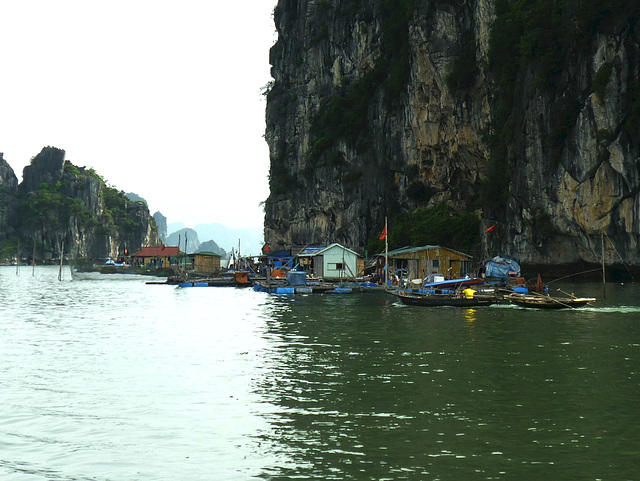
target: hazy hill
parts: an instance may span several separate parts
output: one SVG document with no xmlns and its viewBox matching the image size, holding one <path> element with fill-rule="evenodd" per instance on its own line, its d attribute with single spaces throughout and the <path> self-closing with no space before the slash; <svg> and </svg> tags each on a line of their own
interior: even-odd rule
<svg viewBox="0 0 640 481">
<path fill-rule="evenodd" d="M 199 236 L 195 230 L 188 228 L 183 228 L 168 235 L 165 244 L 169 246 L 178 246 L 182 252 L 193 253 L 197 251 L 200 246 Z M 185 238 L 186 240 L 186 250 L 185 247 Z"/>
<path fill-rule="evenodd" d="M 233 229 L 217 223 L 211 223 L 209 224 L 197 224 L 193 229 L 197 234 L 198 239 L 203 242 L 210 240 L 214 241 L 218 247 L 229 254 L 233 248 L 236 252 L 240 241 L 240 252 L 244 255 L 260 255 L 263 244 L 263 234 L 262 227 L 239 229 Z M 184 223 L 180 222 L 170 223 L 167 228 L 169 235 L 167 239 L 167 245 L 176 245 L 168 243 L 173 233 L 186 229 Z M 184 234 L 182 240 L 184 246 Z"/>
</svg>

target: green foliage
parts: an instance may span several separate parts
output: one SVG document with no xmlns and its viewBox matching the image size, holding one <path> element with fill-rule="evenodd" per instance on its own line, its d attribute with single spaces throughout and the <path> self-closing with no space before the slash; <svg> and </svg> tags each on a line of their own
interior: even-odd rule
<svg viewBox="0 0 640 481">
<path fill-rule="evenodd" d="M 14 259 L 17 253 L 18 248 L 19 240 L 17 236 L 12 236 L 12 237 L 3 241 L 0 245 L 0 259 Z"/>
<path fill-rule="evenodd" d="M 371 101 L 379 90 L 383 89 L 388 106 L 395 108 L 401 104 L 396 100 L 404 92 L 409 76 L 410 69 L 409 54 L 409 30 L 408 25 L 415 9 L 414 0 L 378 0 L 376 6 L 382 29 L 381 54 L 375 67 L 361 77 L 351 82 L 346 79 L 345 84 L 332 98 L 322 104 L 313 121 L 312 130 L 315 139 L 306 160 L 308 172 L 312 173 L 315 168 L 327 161 L 327 153 L 334 149 L 337 142 L 343 140 L 358 151 L 362 151 L 370 146 L 368 127 L 368 114 Z"/>
<path fill-rule="evenodd" d="M 580 104 L 576 101 L 566 98 L 561 104 L 561 108 L 557 109 L 554 116 L 553 128 L 549 136 L 549 142 L 552 148 L 551 159 L 552 165 L 557 167 L 559 165 L 566 139 L 570 131 L 575 125 L 580 113 Z"/>
<path fill-rule="evenodd" d="M 411 200 L 415 202 L 427 202 L 429 199 L 429 192 L 426 187 L 424 183 L 418 180 L 414 180 L 408 185 L 407 190 L 407 197 Z"/>
<path fill-rule="evenodd" d="M 625 114 L 625 118 L 622 125 L 622 131 L 628 135 L 631 139 L 637 139 L 640 135 L 640 81 L 636 76 L 630 81 L 627 93 L 627 98 L 625 104 L 626 109 Z"/>
<path fill-rule="evenodd" d="M 74 165 L 71 163 L 67 161 L 65 161 L 64 166 L 64 171 L 69 174 L 77 178 L 81 178 L 82 174 L 78 168 Z"/>
<path fill-rule="evenodd" d="M 284 162 L 284 156 L 280 156 L 276 158 L 272 158 L 270 165 L 269 182 L 271 195 L 275 197 L 288 194 L 294 192 L 297 188 L 299 184 L 297 177 L 290 170 Z"/>
<path fill-rule="evenodd" d="M 485 140 L 490 150 L 489 178 L 483 187 L 483 199 L 488 206 L 499 212 L 504 210 L 505 201 L 504 193 L 508 191 L 510 180 L 510 152 L 515 132 L 514 103 L 518 73 L 523 66 L 533 66 L 539 73 L 535 83 L 538 88 L 551 89 L 557 98 L 561 98 L 552 113 L 552 128 L 548 140 L 550 147 L 552 165 L 557 165 L 562 154 L 568 132 L 574 127 L 579 111 L 578 99 L 565 94 L 567 87 L 565 78 L 561 76 L 563 64 L 572 56 L 587 55 L 597 32 L 603 23 L 614 17 L 626 18 L 632 7 L 624 0 L 614 0 L 606 2 L 599 0 L 582 0 L 571 2 L 559 0 L 496 0 L 495 6 L 496 18 L 491 28 L 488 57 L 490 68 L 496 76 L 501 90 L 501 95 L 489 130 Z M 603 93 L 612 69 L 608 66 L 599 72 L 594 83 L 594 89 L 599 96 Z"/>
<path fill-rule="evenodd" d="M 415 180 L 420 174 L 420 169 L 418 165 L 418 164 L 413 163 L 407 165 L 404 170 L 404 174 L 407 178 L 411 180 Z"/>
<path fill-rule="evenodd" d="M 473 213 L 457 213 L 443 203 L 432 208 L 420 209 L 413 212 L 400 214 L 395 219 L 395 225 L 389 233 L 389 244 L 395 248 L 407 246 L 439 245 L 469 253 L 474 251 L 480 243 L 480 237 L 479 233 L 480 219 Z"/>
<path fill-rule="evenodd" d="M 46 227 L 60 229 L 68 226 L 71 216 L 76 217 L 79 225 L 84 227 L 96 224 L 95 214 L 91 211 L 78 199 L 65 195 L 66 183 L 58 182 L 52 186 L 45 183 L 41 184 L 36 192 L 29 193 L 23 196 L 18 208 L 21 215 L 21 223 L 26 227 Z"/>
<path fill-rule="evenodd" d="M 531 224 L 532 235 L 534 243 L 541 246 L 547 243 L 551 238 L 555 232 L 555 228 L 553 224 L 551 215 L 545 211 L 540 210 L 532 217 Z"/>
<path fill-rule="evenodd" d="M 454 94 L 468 93 L 474 87 L 478 71 L 476 56 L 476 51 L 475 38 L 474 33 L 470 32 L 463 35 L 463 48 L 461 53 L 453 61 L 446 78 L 447 85 Z"/>
<path fill-rule="evenodd" d="M 378 0 L 377 7 L 383 33 L 382 42 L 382 66 L 388 73 L 384 85 L 385 92 L 388 103 L 393 102 L 401 95 L 406 87 L 409 78 L 410 66 L 409 35 L 409 24 L 415 9 L 415 0 Z"/>
<path fill-rule="evenodd" d="M 602 104 L 603 102 L 604 104 L 605 92 L 606 87 L 609 82 L 614 66 L 613 62 L 606 62 L 601 66 L 596 75 L 593 82 L 593 90 Z"/>
<path fill-rule="evenodd" d="M 131 218 L 128 207 L 131 202 L 126 197 L 124 192 L 114 188 L 105 185 L 101 191 L 101 195 L 104 202 L 104 208 L 103 215 L 109 220 L 108 224 L 113 224 L 120 236 L 122 240 L 126 240 L 134 233 L 137 226 L 137 222 Z"/>
</svg>

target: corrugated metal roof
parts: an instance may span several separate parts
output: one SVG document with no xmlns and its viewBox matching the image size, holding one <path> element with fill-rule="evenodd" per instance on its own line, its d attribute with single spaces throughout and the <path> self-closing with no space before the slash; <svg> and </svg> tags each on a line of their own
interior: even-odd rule
<svg viewBox="0 0 640 481">
<path fill-rule="evenodd" d="M 303 257 L 309 256 L 313 256 L 324 249 L 326 248 L 324 247 L 307 247 L 296 255 L 301 256 L 305 256 Z"/>
<path fill-rule="evenodd" d="M 402 254 L 419 252 L 421 251 L 435 249 L 440 249 L 440 248 L 449 250 L 463 256 L 465 256 L 471 259 L 472 256 L 450 248 L 442 246 L 436 245 L 427 245 L 419 247 L 405 247 L 390 251 L 388 253 L 389 256 L 396 256 Z"/>
<path fill-rule="evenodd" d="M 132 257 L 158 257 L 173 256 L 181 253 L 178 246 L 158 246 L 156 247 L 144 247 L 138 252 L 132 254 Z"/>
<path fill-rule="evenodd" d="M 352 250 L 337 243 L 334 243 L 316 252 L 316 254 L 321 254 L 330 249 L 334 247 L 338 247 L 347 251 L 353 254 L 358 257 L 359 257 L 358 253 Z"/>
</svg>

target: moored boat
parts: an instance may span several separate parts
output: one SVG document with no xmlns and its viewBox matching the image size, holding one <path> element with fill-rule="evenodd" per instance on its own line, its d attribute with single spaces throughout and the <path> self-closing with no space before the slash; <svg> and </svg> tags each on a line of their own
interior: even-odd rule
<svg viewBox="0 0 640 481">
<path fill-rule="evenodd" d="M 397 297 L 403 304 L 407 305 L 429 307 L 445 306 L 460 307 L 472 307 L 489 306 L 499 301 L 496 295 L 476 294 L 472 296 L 468 296 L 461 293 L 442 293 L 424 294 L 402 291 L 389 291 L 388 293 Z"/>
<path fill-rule="evenodd" d="M 591 304 L 597 300 L 594 298 L 585 298 L 572 296 L 568 297 L 552 297 L 548 295 L 525 294 L 517 293 L 512 293 L 504 298 L 508 300 L 512 303 L 521 307 L 543 309 L 552 309 L 581 308 Z"/>
</svg>

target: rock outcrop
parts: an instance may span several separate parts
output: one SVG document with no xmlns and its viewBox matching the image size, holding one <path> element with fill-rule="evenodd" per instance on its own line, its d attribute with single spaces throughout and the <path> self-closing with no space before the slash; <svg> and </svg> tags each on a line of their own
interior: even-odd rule
<svg viewBox="0 0 640 481">
<path fill-rule="evenodd" d="M 65 160 L 65 151 L 52 147 L 46 147 L 23 169 L 23 181 L 19 184 L 10 166 L 0 158 L 0 223 L 2 227 L 2 243 L 21 245 L 21 256 L 31 255 L 35 244 L 36 257 L 40 262 L 59 258 L 62 250 L 67 257 L 113 258 L 137 251 L 144 245 L 160 245 L 156 227 L 144 202 L 131 202 L 123 193 L 105 185 L 104 180 L 92 170 L 76 166 Z"/>
<path fill-rule="evenodd" d="M 5 240 L 13 235 L 14 231 L 15 216 L 16 210 L 16 195 L 18 187 L 18 182 L 14 172 L 10 166 L 3 157 L 3 153 L 0 153 L 0 242 Z"/>
<path fill-rule="evenodd" d="M 159 237 L 162 242 L 166 242 L 167 236 L 167 219 L 161 212 L 157 211 L 153 215 L 154 220 L 156 224 Z"/>
<path fill-rule="evenodd" d="M 531 1 L 527 18 L 547 22 L 547 31 L 524 23 L 518 31 L 508 31 L 508 9 L 496 12 L 494 0 L 427 2 L 372 0 L 280 0 L 273 14 L 279 37 L 270 54 L 273 83 L 267 95 L 266 136 L 270 151 L 270 195 L 265 204 L 265 241 L 274 248 L 337 242 L 359 249 L 380 232 L 388 215 L 391 228 L 396 215 L 445 202 L 457 210 L 478 212 L 484 228 L 497 224 L 486 245 L 473 254 L 509 253 L 532 265 L 599 263 L 604 238 L 606 263 L 640 266 L 640 29 L 640 8 L 618 1 L 579 10 L 578 2 L 565 2 L 561 9 L 547 11 L 548 2 Z M 500 56 L 501 48 L 513 54 Z"/>
</svg>

